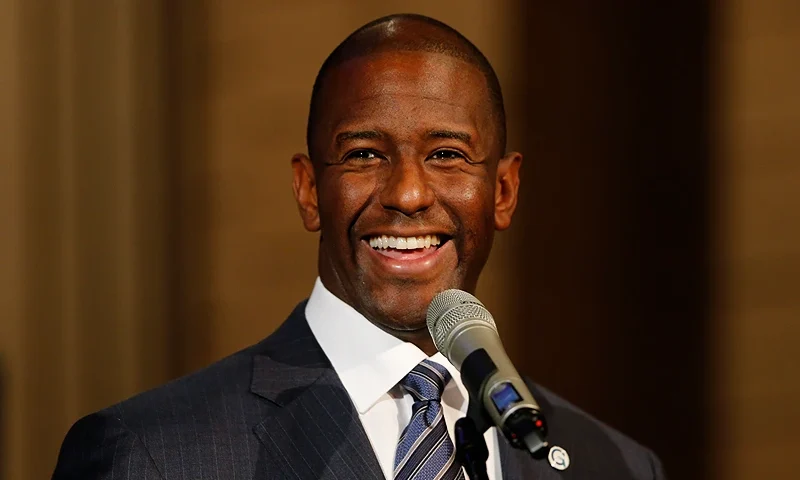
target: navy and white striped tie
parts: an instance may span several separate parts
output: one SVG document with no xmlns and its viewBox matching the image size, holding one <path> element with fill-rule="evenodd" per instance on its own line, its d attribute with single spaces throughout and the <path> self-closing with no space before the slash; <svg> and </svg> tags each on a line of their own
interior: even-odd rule
<svg viewBox="0 0 800 480">
<path fill-rule="evenodd" d="M 460 464 L 455 458 L 455 450 L 447 431 L 441 403 L 441 396 L 445 386 L 451 378 L 449 372 L 441 365 L 426 359 L 416 366 L 400 383 L 414 398 L 411 420 L 399 439 L 395 457 L 394 480 L 464 480 L 464 475 Z"/>
</svg>

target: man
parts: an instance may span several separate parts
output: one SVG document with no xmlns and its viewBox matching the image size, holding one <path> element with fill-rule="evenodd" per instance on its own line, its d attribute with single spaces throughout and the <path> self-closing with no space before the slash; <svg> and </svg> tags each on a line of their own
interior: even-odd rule
<svg viewBox="0 0 800 480">
<path fill-rule="evenodd" d="M 308 301 L 301 303 L 278 330 L 268 338 L 205 369 L 80 420 L 66 437 L 53 478 L 152 478 L 175 479 L 265 478 L 460 479 L 465 475 L 453 452 L 453 422 L 467 411 L 467 395 L 456 370 L 434 347 L 425 324 L 426 309 L 435 294 L 451 287 L 473 292 L 490 251 L 494 231 L 509 228 L 517 200 L 521 154 L 505 152 L 505 119 L 501 91 L 493 69 L 477 48 L 451 28 L 427 17 L 400 14 L 376 20 L 351 34 L 324 62 L 313 88 L 307 133 L 308 155 L 298 153 L 292 160 L 294 193 L 303 223 L 308 231 L 320 231 L 319 277 Z M 484 435 L 489 449 L 488 472 L 491 479 L 622 478 L 664 478 L 657 458 L 650 452 L 535 385 L 532 390 L 550 424 L 548 440 L 559 447 L 557 459 L 533 460 L 527 453 L 513 449 L 492 429 Z"/>
</svg>

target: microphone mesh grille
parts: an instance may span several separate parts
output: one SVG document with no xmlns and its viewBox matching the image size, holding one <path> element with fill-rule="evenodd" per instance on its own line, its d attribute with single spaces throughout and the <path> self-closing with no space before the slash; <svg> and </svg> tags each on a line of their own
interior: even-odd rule
<svg viewBox="0 0 800 480">
<path fill-rule="evenodd" d="M 486 322 L 492 329 L 496 330 L 494 319 L 482 303 L 472 295 L 459 289 L 452 289 L 441 292 L 433 299 L 427 311 L 427 324 L 435 345 L 437 349 L 447 356 L 447 341 L 450 334 L 459 323 L 466 320 L 478 320 Z"/>
</svg>

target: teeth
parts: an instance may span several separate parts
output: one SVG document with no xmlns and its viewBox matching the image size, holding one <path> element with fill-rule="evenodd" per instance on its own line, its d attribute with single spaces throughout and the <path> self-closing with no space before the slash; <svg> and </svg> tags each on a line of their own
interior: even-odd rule
<svg viewBox="0 0 800 480">
<path fill-rule="evenodd" d="M 441 243 L 438 235 L 431 235 L 416 237 L 396 237 L 383 235 L 369 238 L 369 243 L 370 247 L 378 249 L 394 248 L 399 250 L 429 248 L 432 246 L 437 246 Z"/>
</svg>

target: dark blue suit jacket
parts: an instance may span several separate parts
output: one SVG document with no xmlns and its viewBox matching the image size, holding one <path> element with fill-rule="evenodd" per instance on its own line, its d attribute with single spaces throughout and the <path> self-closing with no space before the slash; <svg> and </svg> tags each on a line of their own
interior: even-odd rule
<svg viewBox="0 0 800 480">
<path fill-rule="evenodd" d="M 75 479 L 154 479 L 177 480 L 226 479 L 379 479 L 383 476 L 369 441 L 345 389 L 312 334 L 305 319 L 303 301 L 277 331 L 263 341 L 199 371 L 79 420 L 70 430 L 63 443 L 53 478 L 58 480 Z M 500 439 L 500 456 L 505 479 L 664 479 L 658 459 L 650 451 L 585 414 L 546 390 L 534 386 L 533 391 L 549 423 L 548 441 L 567 450 L 572 463 L 564 472 L 551 468 L 547 460 L 537 461 Z"/>
</svg>

